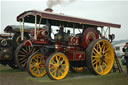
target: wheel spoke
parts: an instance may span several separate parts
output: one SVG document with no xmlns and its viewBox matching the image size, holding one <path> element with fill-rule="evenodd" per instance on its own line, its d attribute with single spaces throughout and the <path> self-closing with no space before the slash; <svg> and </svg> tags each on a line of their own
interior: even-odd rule
<svg viewBox="0 0 128 85">
<path fill-rule="evenodd" d="M 25 57 L 27 55 L 17 55 L 20 57 Z"/>
<path fill-rule="evenodd" d="M 106 50 L 105 49 L 103 53 L 105 53 L 109 51 L 110 50 L 109 46 Z"/>
<path fill-rule="evenodd" d="M 31 50 L 30 46 L 28 46 L 28 47 L 28 51 L 30 54 Z"/>
<path fill-rule="evenodd" d="M 55 77 L 57 72 L 57 71 L 55 71 L 54 74 Z"/>
<path fill-rule="evenodd" d="M 52 74 L 56 72 L 56 69 L 53 69 L 52 73 L 51 71 Z"/>
<path fill-rule="evenodd" d="M 98 58 L 100 57 L 95 55 L 94 57 L 94 55 L 92 57 L 100 59 Z"/>
<path fill-rule="evenodd" d="M 101 65 L 101 60 L 99 60 L 99 65 Z"/>
<path fill-rule="evenodd" d="M 58 70 L 58 76 L 60 76 L 60 70 Z"/>
<path fill-rule="evenodd" d="M 100 69 L 102 73 L 103 71 L 103 69 L 101 65 L 100 64 Z"/>
<path fill-rule="evenodd" d="M 34 66 L 31 68 L 33 72 L 36 70 L 36 67 Z"/>
<path fill-rule="evenodd" d="M 96 67 L 95 68 L 97 72 L 98 67 L 96 63 Z"/>
<path fill-rule="evenodd" d="M 103 67 L 104 65 L 103 69 L 105 69 L 107 65 L 106 64 L 104 61 L 102 64 Z"/>
<path fill-rule="evenodd" d="M 97 60 L 95 58 L 94 60 L 93 58 L 92 63 Z"/>
<path fill-rule="evenodd" d="M 104 42 L 102 45 L 102 50 L 104 50 L 105 44 Z"/>
<path fill-rule="evenodd" d="M 50 61 L 50 65 L 54 66 L 55 64 L 51 62 Z"/>
<path fill-rule="evenodd" d="M 36 63 L 33 61 L 30 63 L 33 65 Z"/>
<path fill-rule="evenodd" d="M 105 53 L 104 55 L 106 59 L 107 57 L 109 54 L 110 53 Z"/>
<path fill-rule="evenodd" d="M 41 56 L 40 58 L 40 63 L 43 63 L 43 59 L 44 60 Z"/>
<path fill-rule="evenodd" d="M 24 60 L 23 56 L 22 58 L 19 59 L 19 61 Z"/>
<path fill-rule="evenodd" d="M 22 54 L 27 54 L 25 53 L 24 53 L 21 49 L 20 52 Z"/>
<path fill-rule="evenodd" d="M 99 56 L 100 54 L 96 48 L 94 48 L 94 50 Z"/>
<path fill-rule="evenodd" d="M 20 50 L 22 50 L 26 53 L 28 52 L 23 48 Z"/>
<path fill-rule="evenodd" d="M 25 47 L 27 51 L 28 52 L 29 52 L 28 47 L 29 46 L 25 46 Z"/>
<path fill-rule="evenodd" d="M 35 53 L 39 52 L 39 50 L 37 50 L 33 53 Z"/>
<path fill-rule="evenodd" d="M 100 61 L 98 60 L 94 62 L 93 65 L 95 65 Z"/>
<path fill-rule="evenodd" d="M 54 64 L 58 63 L 57 62 L 56 63 L 54 58 L 51 63 Z"/>
<path fill-rule="evenodd" d="M 62 70 L 64 70 L 65 72 L 66 67 L 65 69 L 65 65 L 60 65 L 62 66 L 61 69 Z"/>
<path fill-rule="evenodd" d="M 22 64 L 27 61 L 25 60 L 27 59 L 24 59 L 24 60 L 19 63 Z"/>
<path fill-rule="evenodd" d="M 62 65 L 64 61 L 63 59 L 60 63 L 60 65 Z"/>
<path fill-rule="evenodd" d="M 36 50 L 36 48 L 33 48 L 32 52 L 33 54 Z"/>
<path fill-rule="evenodd" d="M 40 72 L 39 68 L 37 68 L 38 74 L 40 74 Z"/>
<path fill-rule="evenodd" d="M 59 65 L 59 63 L 58 56 L 56 56 L 56 60 Z"/>
<path fill-rule="evenodd" d="M 100 50 L 100 54 L 102 52 L 102 48 L 100 42 L 99 45 L 98 45 Z"/>
<path fill-rule="evenodd" d="M 36 62 L 38 62 L 37 58 L 32 59 Z"/>
<path fill-rule="evenodd" d="M 36 67 L 35 72 L 37 75 L 38 73 L 38 71 Z"/>
<path fill-rule="evenodd" d="M 28 62 L 24 62 L 23 66 L 25 67 L 27 63 Z"/>
<path fill-rule="evenodd" d="M 55 69 L 55 67 L 53 66 L 51 67 L 49 68 L 51 69 Z"/>
<path fill-rule="evenodd" d="M 40 63 L 40 56 L 37 57 L 37 62 Z"/>
</svg>

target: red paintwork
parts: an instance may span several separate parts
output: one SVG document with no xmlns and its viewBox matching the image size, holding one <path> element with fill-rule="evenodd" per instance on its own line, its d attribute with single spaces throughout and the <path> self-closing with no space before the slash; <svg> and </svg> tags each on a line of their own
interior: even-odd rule
<svg viewBox="0 0 128 85">
<path fill-rule="evenodd" d="M 64 45 L 62 42 L 58 41 L 56 41 L 55 47 L 55 51 L 60 52 L 62 52 L 67 55 L 67 56 L 70 62 L 71 61 L 78 61 L 85 60 L 85 51 L 88 46 L 88 45 L 92 40 L 100 38 L 99 37 L 99 35 L 97 31 L 96 32 L 96 28 L 86 28 L 88 29 L 84 30 L 83 35 L 79 35 L 81 34 L 75 36 L 71 36 L 69 37 L 69 41 L 68 43 Z M 38 31 L 38 36 L 37 40 L 35 40 L 32 38 L 30 39 L 32 39 L 30 43 L 30 41 L 26 41 L 25 44 L 25 45 L 40 44 L 48 44 L 49 41 L 47 37 L 46 39 L 45 37 L 41 35 L 41 31 L 42 32 L 46 30 L 40 29 Z M 80 39 L 82 36 L 82 40 L 81 38 L 82 41 L 80 43 Z M 32 33 L 31 31 L 31 36 L 34 32 L 34 29 Z M 51 55 L 50 53 L 49 55 Z"/>
<path fill-rule="evenodd" d="M 73 37 L 75 36 L 70 36 L 69 41 L 69 43 L 67 44 L 72 45 L 79 45 L 80 41 L 80 37 L 77 36 Z"/>
<path fill-rule="evenodd" d="M 70 62 L 71 61 L 76 61 L 85 60 L 85 52 L 83 51 L 66 51 L 65 53 L 67 56 Z"/>
<path fill-rule="evenodd" d="M 69 60 L 70 61 L 74 61 L 74 56 L 73 51 L 66 51 L 65 53 Z"/>
<path fill-rule="evenodd" d="M 48 44 L 48 40 L 46 40 L 42 39 L 42 41 L 38 40 L 33 41 L 32 43 L 35 44 Z"/>
<path fill-rule="evenodd" d="M 99 39 L 99 35 L 97 31 L 98 30 L 96 30 L 93 28 L 87 28 L 84 32 L 82 36 L 82 41 L 80 45 L 81 46 L 85 48 L 87 48 L 89 43 L 95 39 Z"/>
<path fill-rule="evenodd" d="M 77 51 L 81 50 L 79 46 L 68 46 L 70 45 L 66 46 L 65 50 L 66 48 L 66 51 L 75 51 L 73 50 Z"/>
<path fill-rule="evenodd" d="M 29 40 L 28 40 L 24 42 L 24 45 L 27 46 L 32 46 L 32 42 Z"/>
<path fill-rule="evenodd" d="M 85 52 L 83 51 L 76 51 L 75 56 L 74 54 L 75 58 L 76 61 L 81 60 L 85 60 Z"/>
<path fill-rule="evenodd" d="M 38 28 L 40 29 L 36 29 L 37 33 L 37 39 L 43 39 L 48 37 L 48 31 L 47 33 L 46 29 L 44 29 Z M 34 28 L 30 33 L 31 36 L 34 36 Z M 42 36 L 42 31 L 44 34 Z"/>
<path fill-rule="evenodd" d="M 48 39 L 48 31 L 47 33 L 46 29 L 44 29 L 38 28 L 40 29 L 36 29 L 37 33 L 37 40 L 34 40 L 33 36 L 34 38 L 34 28 L 30 33 L 32 37 L 31 40 L 32 38 L 32 43 L 35 44 L 48 44 L 49 40 Z"/>
<path fill-rule="evenodd" d="M 35 41 L 28 40 L 24 42 L 24 45 L 27 46 L 32 46 L 32 44 L 48 44 L 49 41 L 47 40 L 43 40 L 42 38 L 42 41 L 38 40 L 33 40 Z"/>
<path fill-rule="evenodd" d="M 55 49 L 56 47 L 56 51 L 64 52 L 64 48 L 62 44 L 60 43 L 62 42 L 56 42 Z"/>
<path fill-rule="evenodd" d="M 78 38 L 80 37 L 70 37 L 69 44 L 71 45 L 66 45 L 65 47 L 60 43 L 62 42 L 56 42 L 55 49 L 56 47 L 56 51 L 63 52 L 66 54 L 70 62 L 71 61 L 76 61 L 85 60 L 85 51 L 80 51 L 81 49 L 78 45 L 80 44 L 76 41 L 80 39 Z M 75 38 L 74 42 L 73 40 L 74 38 Z M 72 38 L 73 38 L 72 40 L 71 38 Z"/>
</svg>

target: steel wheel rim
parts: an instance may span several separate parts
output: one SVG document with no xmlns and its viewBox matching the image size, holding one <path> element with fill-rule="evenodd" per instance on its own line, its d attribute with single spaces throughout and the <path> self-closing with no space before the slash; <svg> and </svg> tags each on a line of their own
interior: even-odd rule
<svg viewBox="0 0 128 85">
<path fill-rule="evenodd" d="M 111 44 L 106 40 L 99 40 L 95 45 L 94 47 L 93 47 L 91 60 L 92 62 L 91 61 L 93 68 L 97 74 L 101 75 L 105 75 L 109 73 L 111 70 L 113 66 L 114 60 L 114 51 Z"/>
<path fill-rule="evenodd" d="M 49 72 L 52 77 L 57 80 L 59 80 L 65 78 L 68 73 L 69 69 L 69 63 L 67 58 L 64 54 L 60 53 L 53 55 L 49 62 Z"/>
<path fill-rule="evenodd" d="M 29 55 L 30 57 L 32 53 L 38 52 L 37 48 L 36 47 L 24 46 L 22 47 L 21 48 L 18 54 L 18 61 L 21 66 L 25 68 L 27 64 L 27 59 L 28 61 Z"/>
<path fill-rule="evenodd" d="M 38 53 L 39 54 L 36 54 L 33 56 L 32 57 L 30 60 L 29 65 L 29 69 L 32 75 L 36 77 L 43 77 L 46 73 L 45 64 L 45 60 L 42 58 L 42 54 Z"/>
</svg>

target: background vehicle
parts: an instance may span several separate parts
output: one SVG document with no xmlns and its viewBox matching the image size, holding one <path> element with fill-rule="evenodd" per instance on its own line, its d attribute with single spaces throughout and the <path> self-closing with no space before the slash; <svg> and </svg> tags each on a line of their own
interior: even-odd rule
<svg viewBox="0 0 128 85">
<path fill-rule="evenodd" d="M 121 59 L 122 65 L 126 65 L 126 60 L 124 55 L 123 54 Z"/>
<path fill-rule="evenodd" d="M 126 65 L 126 59 L 125 54 L 126 56 L 125 52 L 128 46 L 128 42 L 126 43 L 125 44 L 122 49 L 122 50 L 124 53 L 124 55 L 122 55 L 121 61 L 123 65 Z"/>
<path fill-rule="evenodd" d="M 23 41 L 21 41 L 20 30 L 20 25 L 8 25 L 4 30 L 5 33 L 4 34 L 0 34 L 0 64 L 4 65 L 8 65 L 7 64 L 11 67 L 15 69 L 18 68 L 16 64 L 15 65 L 15 60 L 14 56 L 16 47 Z M 29 36 L 29 32 L 31 28 L 32 27 L 25 26 L 24 40 L 31 38 Z"/>
<path fill-rule="evenodd" d="M 19 48 L 16 50 L 20 49 L 20 50 L 16 52 L 16 57 L 19 62 L 20 66 L 25 67 L 27 66 L 27 71 L 28 69 L 29 74 L 35 77 L 41 77 L 45 75 L 47 73 L 48 76 L 52 79 L 59 80 L 65 78 L 68 73 L 70 67 L 87 67 L 89 71 L 95 74 L 101 75 L 105 75 L 109 73 L 111 70 L 113 66 L 114 60 L 114 51 L 112 46 L 110 42 L 115 38 L 114 34 L 110 34 L 110 27 L 119 28 L 120 28 L 120 25 L 90 20 L 67 16 L 64 15 L 51 13 L 47 12 L 43 12 L 32 10 L 24 12 L 17 17 L 17 21 L 21 22 L 22 23 L 33 23 L 35 26 L 33 30 L 32 30 L 30 34 L 31 36 L 30 40 L 25 41 L 23 45 Z M 29 51 L 26 49 L 30 48 L 30 47 L 35 49 L 37 51 L 29 50 Z M 59 28 L 56 33 L 54 31 L 55 27 Z M 97 30 L 100 28 L 101 31 Z M 106 27 L 106 29 L 102 28 Z M 22 30 L 22 34 L 24 33 Z M 40 26 L 43 25 L 42 27 Z"/>
</svg>

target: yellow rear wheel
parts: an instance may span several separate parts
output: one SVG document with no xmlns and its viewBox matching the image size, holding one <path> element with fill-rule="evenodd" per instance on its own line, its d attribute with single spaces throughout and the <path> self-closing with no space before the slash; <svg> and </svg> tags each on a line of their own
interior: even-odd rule
<svg viewBox="0 0 128 85">
<path fill-rule="evenodd" d="M 59 80 L 65 78 L 69 71 L 69 62 L 67 58 L 63 53 L 58 52 L 53 54 L 48 58 L 48 59 L 46 63 L 46 70 L 49 77 L 54 80 Z"/>
<path fill-rule="evenodd" d="M 34 54 L 30 57 L 29 58 L 27 62 L 27 70 L 31 76 L 36 77 L 43 77 L 46 73 L 45 65 L 45 61 L 42 57 L 42 54 L 40 53 L 36 53 Z"/>
<path fill-rule="evenodd" d="M 104 75 L 108 74 L 111 70 L 113 66 L 114 62 L 114 51 L 112 45 L 108 42 L 110 41 L 104 40 L 94 40 L 88 47 L 86 51 L 86 58 L 87 56 L 86 60 L 87 66 L 90 71 L 96 74 L 100 75 Z"/>
</svg>

